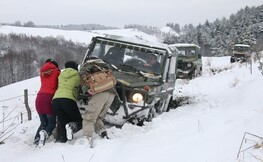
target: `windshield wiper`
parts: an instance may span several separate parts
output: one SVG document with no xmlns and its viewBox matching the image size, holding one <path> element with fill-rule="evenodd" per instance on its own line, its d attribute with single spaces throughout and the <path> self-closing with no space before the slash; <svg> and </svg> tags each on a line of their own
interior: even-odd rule
<svg viewBox="0 0 263 162">
<path fill-rule="evenodd" d="M 124 64 L 119 64 L 119 67 L 121 70 L 128 71 L 138 72 L 139 70 L 134 67 L 135 66 Z"/>
<path fill-rule="evenodd" d="M 133 66 L 131 65 L 124 64 L 120 64 L 119 67 L 119 69 L 124 70 L 122 71 L 133 72 L 139 74 L 144 77 L 145 77 L 145 74 L 144 76 L 141 70 L 139 70 Z"/>
<path fill-rule="evenodd" d="M 114 64 L 109 63 L 111 67 L 115 70 L 119 70 L 119 68 Z"/>
</svg>

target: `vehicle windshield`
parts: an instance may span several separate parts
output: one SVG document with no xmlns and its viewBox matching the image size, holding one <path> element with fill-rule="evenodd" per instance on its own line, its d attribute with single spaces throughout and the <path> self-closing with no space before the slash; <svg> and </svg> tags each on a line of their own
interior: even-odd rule
<svg viewBox="0 0 263 162">
<path fill-rule="evenodd" d="M 178 51 L 179 49 L 179 54 L 185 56 L 193 56 L 197 55 L 197 52 L 195 48 L 191 47 L 177 47 Z"/>
<path fill-rule="evenodd" d="M 157 75 L 161 74 L 163 67 L 162 67 L 165 56 L 165 50 L 146 48 L 142 46 L 136 45 L 123 44 L 114 42 L 109 42 L 102 40 L 104 41 L 99 41 L 95 43 L 93 50 L 91 48 L 91 56 L 92 56 L 105 60 L 105 61 L 110 63 L 112 66 L 124 71 L 133 71 L 135 70 L 144 72 L 149 73 L 157 74 Z"/>
<path fill-rule="evenodd" d="M 250 47 L 248 46 L 234 46 L 234 51 L 240 52 L 244 52 L 249 51 Z"/>
</svg>

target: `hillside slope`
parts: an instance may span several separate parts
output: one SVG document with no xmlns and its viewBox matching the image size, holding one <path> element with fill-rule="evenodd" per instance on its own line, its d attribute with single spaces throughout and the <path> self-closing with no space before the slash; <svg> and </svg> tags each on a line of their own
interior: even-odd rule
<svg viewBox="0 0 263 162">
<path fill-rule="evenodd" d="M 34 28 L 24 27 L 6 26 L 2 25 L 4 26 L 0 26 L 0 33 L 3 34 L 8 34 L 12 33 L 19 34 L 24 34 L 32 36 L 49 37 L 49 36 L 56 37 L 63 37 L 67 40 L 70 40 L 74 42 L 84 43 L 89 44 L 90 41 L 92 37 L 97 36 L 104 36 L 108 34 L 118 35 L 123 36 L 132 37 L 136 37 L 150 41 L 158 41 L 156 37 L 147 34 L 142 32 L 135 29 L 122 29 L 102 30 L 81 31 L 74 30 L 76 31 L 66 30 L 53 29 L 45 28 Z"/>
</svg>

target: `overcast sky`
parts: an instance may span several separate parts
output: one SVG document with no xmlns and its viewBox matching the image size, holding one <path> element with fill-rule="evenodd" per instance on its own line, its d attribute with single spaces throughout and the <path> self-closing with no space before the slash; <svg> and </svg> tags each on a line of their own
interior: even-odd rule
<svg viewBox="0 0 263 162">
<path fill-rule="evenodd" d="M 177 23 L 181 25 L 192 23 L 194 25 L 205 22 L 205 20 L 213 21 L 217 18 L 221 19 L 223 17 L 229 18 L 230 14 L 235 13 L 246 6 L 258 6 L 263 4 L 263 0 L 91 0 L 15 0 L 0 0 L 0 23 L 13 23 L 18 20 L 22 22 L 32 21 L 38 25 L 56 25 L 79 24 L 99 24 L 109 26 L 122 27 L 128 24 L 137 24 L 162 27 L 169 22 Z"/>
</svg>

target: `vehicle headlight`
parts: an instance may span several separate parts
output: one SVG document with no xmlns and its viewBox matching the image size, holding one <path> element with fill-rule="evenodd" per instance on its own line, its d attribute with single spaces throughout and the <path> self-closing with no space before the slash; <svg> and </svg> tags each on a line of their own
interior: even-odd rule
<svg viewBox="0 0 263 162">
<path fill-rule="evenodd" d="M 192 65 L 191 63 L 188 63 L 187 66 L 188 67 L 190 68 Z"/>
<path fill-rule="evenodd" d="M 140 93 L 134 93 L 132 96 L 132 102 L 137 103 L 143 100 L 143 95 Z"/>
</svg>

